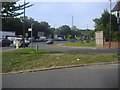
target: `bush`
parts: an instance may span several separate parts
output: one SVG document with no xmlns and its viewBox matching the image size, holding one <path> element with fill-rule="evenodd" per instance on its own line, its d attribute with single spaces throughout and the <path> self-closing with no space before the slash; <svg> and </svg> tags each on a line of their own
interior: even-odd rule
<svg viewBox="0 0 120 90">
<path fill-rule="evenodd" d="M 112 41 L 119 41 L 120 43 L 120 32 L 118 31 L 112 31 L 111 35 Z"/>
</svg>

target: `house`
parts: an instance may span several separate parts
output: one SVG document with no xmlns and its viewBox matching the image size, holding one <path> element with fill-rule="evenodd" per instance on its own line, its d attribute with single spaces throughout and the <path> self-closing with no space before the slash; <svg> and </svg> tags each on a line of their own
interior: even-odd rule
<svg viewBox="0 0 120 90">
<path fill-rule="evenodd" d="M 111 9 L 112 13 L 112 14 L 116 15 L 115 16 L 120 18 L 120 0 L 119 3 L 118 1 L 112 10 Z"/>
<path fill-rule="evenodd" d="M 119 32 L 120 30 L 120 2 L 119 0 L 111 11 L 113 15 L 114 14 L 117 18 L 117 22 L 119 26 Z"/>
</svg>

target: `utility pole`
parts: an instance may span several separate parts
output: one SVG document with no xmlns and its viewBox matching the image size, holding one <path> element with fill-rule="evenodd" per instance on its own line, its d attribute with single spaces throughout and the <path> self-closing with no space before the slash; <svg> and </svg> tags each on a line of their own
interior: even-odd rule
<svg viewBox="0 0 120 90">
<path fill-rule="evenodd" d="M 23 48 L 25 48 L 25 0 L 24 1 L 24 17 L 23 30 Z"/>
<path fill-rule="evenodd" d="M 111 11 L 112 3 L 111 2 L 113 1 L 109 0 L 110 4 L 110 21 L 109 34 L 109 48 L 111 48 L 111 13 L 112 15 Z"/>
<path fill-rule="evenodd" d="M 87 25 L 87 40 L 88 38 L 88 23 Z"/>
<path fill-rule="evenodd" d="M 88 29 L 88 23 L 87 25 L 87 31 Z"/>
<path fill-rule="evenodd" d="M 74 17 L 72 15 L 72 26 L 73 28 L 73 24 L 74 20 L 73 21 Z"/>
<path fill-rule="evenodd" d="M 118 30 L 120 33 L 120 21 L 119 8 L 119 0 L 117 0 L 117 18 Z"/>
<path fill-rule="evenodd" d="M 1 12 L 2 8 L 2 2 L 0 2 L 0 31 L 2 31 L 2 10 Z M 2 34 L 1 32 L 0 34 Z"/>
<path fill-rule="evenodd" d="M 74 17 L 72 15 L 72 28 L 71 28 L 73 31 L 73 23 L 74 19 L 73 21 Z M 72 39 L 74 37 L 72 33 L 71 34 Z"/>
</svg>

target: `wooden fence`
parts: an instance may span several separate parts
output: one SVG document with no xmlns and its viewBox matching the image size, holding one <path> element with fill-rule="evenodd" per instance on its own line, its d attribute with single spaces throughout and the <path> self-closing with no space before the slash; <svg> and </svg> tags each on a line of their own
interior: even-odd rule
<svg viewBox="0 0 120 90">
<path fill-rule="evenodd" d="M 120 42 L 111 42 L 111 48 L 118 48 L 119 47 L 120 49 Z M 103 47 L 108 48 L 109 46 L 109 42 L 104 42 Z"/>
</svg>

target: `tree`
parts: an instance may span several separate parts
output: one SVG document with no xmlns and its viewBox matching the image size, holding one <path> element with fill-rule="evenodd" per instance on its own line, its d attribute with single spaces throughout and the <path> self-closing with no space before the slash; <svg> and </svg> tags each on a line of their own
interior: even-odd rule
<svg viewBox="0 0 120 90">
<path fill-rule="evenodd" d="M 5 31 L 15 31 L 17 35 L 22 35 L 23 33 L 23 17 L 19 17 L 21 18 L 2 18 L 2 30 Z M 26 15 L 25 20 L 25 32 L 28 33 L 28 28 L 32 27 L 31 26 L 31 19 L 33 18 L 28 18 Z"/>
<path fill-rule="evenodd" d="M 95 22 L 95 31 L 103 31 L 104 34 L 104 37 L 106 41 L 109 41 L 109 30 L 110 30 L 110 13 L 107 10 L 104 10 L 104 13 L 103 12 L 100 18 L 96 18 L 92 20 Z M 117 17 L 115 15 L 111 15 L 111 31 L 117 31 L 117 27 L 119 26 L 117 25 Z M 113 33 L 112 33 L 113 34 Z M 112 35 L 113 36 L 113 35 Z M 112 38 L 113 39 L 113 38 Z"/>
<path fill-rule="evenodd" d="M 24 11 L 20 12 L 18 12 L 16 11 L 23 10 L 25 8 L 27 8 L 33 6 L 33 4 L 30 5 L 29 2 L 25 3 L 26 4 L 16 6 L 16 2 L 2 2 L 2 17 L 5 18 L 9 18 L 18 16 L 24 13 Z"/>
<path fill-rule="evenodd" d="M 71 27 L 71 32 L 72 38 L 75 38 L 75 36 L 80 36 L 79 30 L 76 26 L 72 26 L 74 27 Z"/>
<path fill-rule="evenodd" d="M 38 36 L 38 32 L 42 32 L 40 23 L 38 21 L 34 21 L 33 24 L 33 35 L 36 39 Z"/>
<path fill-rule="evenodd" d="M 17 35 L 22 35 L 23 33 L 23 22 L 21 22 L 21 18 L 16 17 L 20 15 L 23 14 L 23 11 L 19 12 L 17 11 L 22 10 L 25 8 L 27 8 L 33 6 L 29 4 L 29 2 L 26 3 L 22 5 L 16 5 L 17 2 L 2 2 L 2 11 L 1 9 L 2 15 L 2 30 L 5 31 L 15 31 Z M 25 28 L 27 28 L 29 24 L 25 26 L 27 27 Z M 20 0 L 16 0 L 18 1 Z"/>
<path fill-rule="evenodd" d="M 94 28 L 95 26 L 95 31 L 99 31 L 103 28 L 99 29 L 98 27 L 100 26 L 101 28 L 101 20 L 98 18 L 93 19 L 94 23 L 95 21 L 95 25 Z"/>
<path fill-rule="evenodd" d="M 55 28 L 49 28 L 50 32 L 50 34 L 54 35 L 55 31 Z"/>
<path fill-rule="evenodd" d="M 59 30 L 61 35 L 65 35 L 67 37 L 70 33 L 71 35 L 71 30 L 69 26 L 68 25 L 64 25 L 58 28 L 61 30 Z"/>
<path fill-rule="evenodd" d="M 21 18 L 3 18 L 2 21 L 2 30 L 5 31 L 15 31 L 17 35 L 18 34 L 21 35 L 22 33 L 23 28 L 22 23 L 20 19 Z"/>
<path fill-rule="evenodd" d="M 59 35 L 61 34 L 60 29 L 58 28 L 56 28 L 54 32 L 54 34 Z"/>
<path fill-rule="evenodd" d="M 51 34 L 50 29 L 50 24 L 49 26 L 48 22 L 43 21 L 45 22 L 40 22 L 40 30 L 45 33 L 45 36 L 49 36 L 50 32 Z"/>
</svg>

